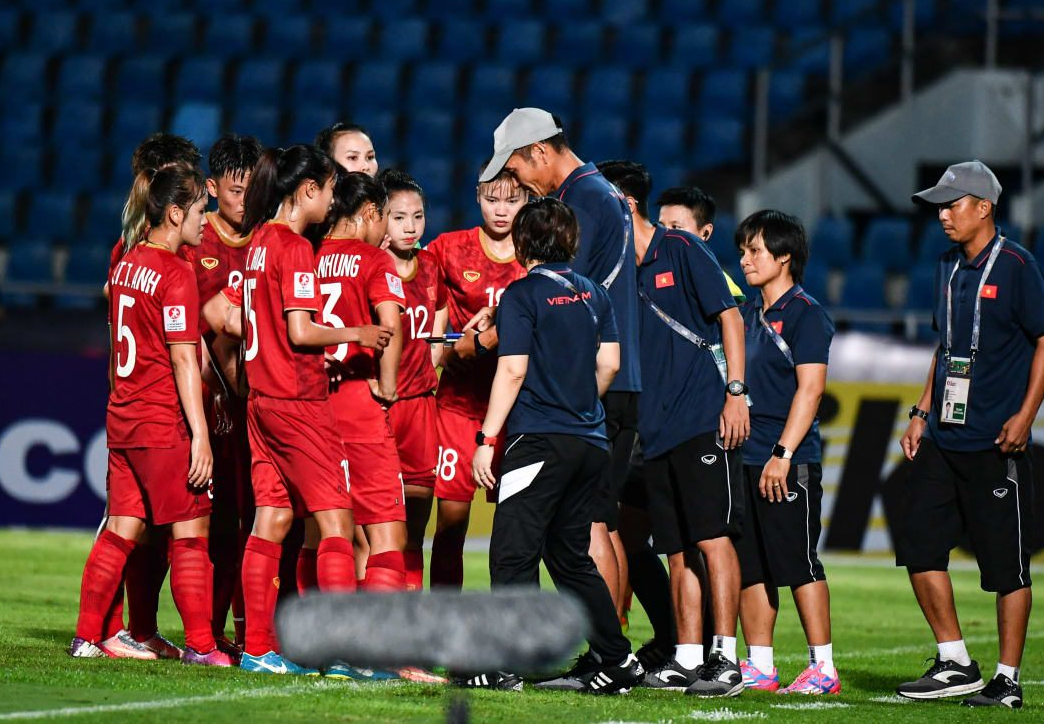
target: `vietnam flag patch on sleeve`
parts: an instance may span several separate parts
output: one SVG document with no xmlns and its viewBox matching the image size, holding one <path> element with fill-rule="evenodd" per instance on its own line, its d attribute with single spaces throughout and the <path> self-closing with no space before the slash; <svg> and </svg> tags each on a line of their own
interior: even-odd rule
<svg viewBox="0 0 1044 724">
<path fill-rule="evenodd" d="M 662 288 L 674 286 L 673 272 L 665 272 L 655 276 L 655 288 Z"/>
<path fill-rule="evenodd" d="M 981 297 L 989 299 L 997 299 L 997 285 L 984 285 L 982 288 Z"/>
</svg>

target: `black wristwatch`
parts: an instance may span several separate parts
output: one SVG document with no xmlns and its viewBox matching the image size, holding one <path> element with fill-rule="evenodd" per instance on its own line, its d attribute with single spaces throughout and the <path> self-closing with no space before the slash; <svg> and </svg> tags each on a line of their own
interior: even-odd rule
<svg viewBox="0 0 1044 724">
<path fill-rule="evenodd" d="M 774 445 L 771 454 L 775 457 L 787 460 L 791 459 L 794 453 L 779 443 Z"/>
<path fill-rule="evenodd" d="M 727 393 L 733 396 L 740 396 L 744 395 L 749 391 L 749 387 L 742 381 L 738 380 L 733 380 L 727 383 Z"/>
<path fill-rule="evenodd" d="M 915 416 L 920 418 L 926 422 L 929 418 L 929 412 L 922 410 L 915 405 L 910 408 L 909 413 L 909 419 L 913 419 Z"/>
<path fill-rule="evenodd" d="M 484 434 L 480 428 L 476 434 L 475 443 L 480 446 L 486 445 L 493 447 L 497 444 L 497 437 L 492 437 L 484 435 Z"/>
<path fill-rule="evenodd" d="M 474 345 L 475 353 L 476 357 L 481 357 L 485 355 L 489 352 L 488 348 L 483 346 L 480 341 L 480 332 L 476 332 L 474 336 Z"/>
</svg>

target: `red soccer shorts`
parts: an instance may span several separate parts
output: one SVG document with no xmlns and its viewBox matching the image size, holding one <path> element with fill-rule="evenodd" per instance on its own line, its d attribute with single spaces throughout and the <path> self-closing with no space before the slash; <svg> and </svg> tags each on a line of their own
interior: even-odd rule
<svg viewBox="0 0 1044 724">
<path fill-rule="evenodd" d="M 128 516 L 142 519 L 157 525 L 186 521 L 209 515 L 212 506 L 206 490 L 195 492 L 188 487 L 191 452 L 189 439 L 183 439 L 171 448 L 140 448 L 110 449 L 108 461 L 108 515 L 113 516 Z"/>
<path fill-rule="evenodd" d="M 481 427 L 482 421 L 439 406 L 436 417 L 436 433 L 439 444 L 439 457 L 436 472 L 435 498 L 463 502 L 471 502 L 477 489 L 472 473 L 472 459 L 476 446 L 476 434 Z M 498 468 L 503 449 L 502 443 L 497 444 L 493 465 L 494 474 Z M 487 493 L 487 499 L 494 503 L 496 498 Z"/>
<path fill-rule="evenodd" d="M 439 461 L 438 440 L 436 433 L 436 402 L 433 394 L 426 394 L 397 401 L 388 411 L 397 446 L 399 459 L 405 484 L 415 485 L 431 488 L 436 487 L 436 467 Z"/>
<path fill-rule="evenodd" d="M 249 442 L 253 456 L 252 473 L 255 499 L 258 506 L 292 507 L 295 499 L 301 501 L 308 512 L 338 509 L 352 509 L 347 480 L 347 463 L 328 400 L 287 400 L 252 394 L 248 401 L 247 415 Z M 274 485 L 270 474 L 257 465 L 258 461 L 271 464 L 280 484 Z"/>
<path fill-rule="evenodd" d="M 388 438 L 378 443 L 344 443 L 345 454 L 348 461 L 348 474 L 355 524 L 368 525 L 406 520 L 404 488 L 394 439 Z"/>
</svg>

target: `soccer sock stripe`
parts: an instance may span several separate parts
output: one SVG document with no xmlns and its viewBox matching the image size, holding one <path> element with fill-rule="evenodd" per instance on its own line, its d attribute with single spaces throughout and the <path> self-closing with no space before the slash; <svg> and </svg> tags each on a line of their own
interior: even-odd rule
<svg viewBox="0 0 1044 724">
<path fill-rule="evenodd" d="M 408 550 L 404 552 L 405 576 L 405 582 L 406 590 L 423 590 L 424 558 L 423 551 L 419 550 Z"/>
<path fill-rule="evenodd" d="M 397 591 L 405 589 L 406 583 L 404 556 L 401 551 L 387 551 L 378 554 L 371 553 L 367 560 L 365 586 L 367 590 L 380 591 Z"/>
<path fill-rule="evenodd" d="M 207 653 L 214 649 L 215 642 L 211 626 L 213 603 L 213 569 L 208 550 L 207 537 L 188 537 L 174 540 L 171 546 L 171 592 L 184 625 L 186 646 L 200 653 Z"/>
<path fill-rule="evenodd" d="M 317 553 L 317 582 L 321 591 L 353 591 L 356 587 L 355 569 L 352 543 L 343 537 L 327 537 L 320 542 Z"/>
<path fill-rule="evenodd" d="M 167 538 L 163 535 L 160 539 L 138 546 L 131 554 L 128 560 L 125 581 L 128 615 L 128 627 L 133 638 L 143 642 L 158 632 L 157 614 L 161 589 L 169 567 Z"/>
<path fill-rule="evenodd" d="M 251 655 L 260 656 L 270 651 L 279 651 L 274 629 L 274 615 L 280 582 L 279 577 L 279 563 L 282 550 L 282 545 L 252 535 L 248 540 L 245 548 L 241 575 L 245 615 L 244 650 Z"/>
<path fill-rule="evenodd" d="M 84 567 L 81 584 L 79 617 L 77 622 L 76 635 L 92 643 L 96 643 L 101 639 L 103 619 L 112 606 L 115 593 L 120 584 L 128 558 L 135 546 L 134 541 L 125 539 L 106 529 L 99 535 L 91 549 Z"/>
<path fill-rule="evenodd" d="M 318 588 L 317 567 L 317 551 L 314 549 L 302 548 L 299 553 L 296 570 L 296 583 L 299 594 L 303 596 L 310 590 Z"/>
</svg>

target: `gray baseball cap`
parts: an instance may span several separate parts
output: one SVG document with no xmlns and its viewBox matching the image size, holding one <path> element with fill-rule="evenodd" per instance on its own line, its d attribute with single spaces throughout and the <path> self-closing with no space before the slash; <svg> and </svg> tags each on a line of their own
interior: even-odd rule
<svg viewBox="0 0 1044 724">
<path fill-rule="evenodd" d="M 917 193 L 911 197 L 914 203 L 932 205 L 947 204 L 967 195 L 987 199 L 996 204 L 1002 191 L 1002 187 L 994 174 L 985 164 L 977 160 L 950 165 L 935 186 Z"/>
<path fill-rule="evenodd" d="M 480 176 L 479 183 L 485 183 L 493 179 L 503 168 L 514 151 L 534 143 L 548 139 L 562 132 L 552 115 L 546 111 L 536 108 L 515 108 L 502 122 L 493 133 L 494 155 Z"/>
</svg>

